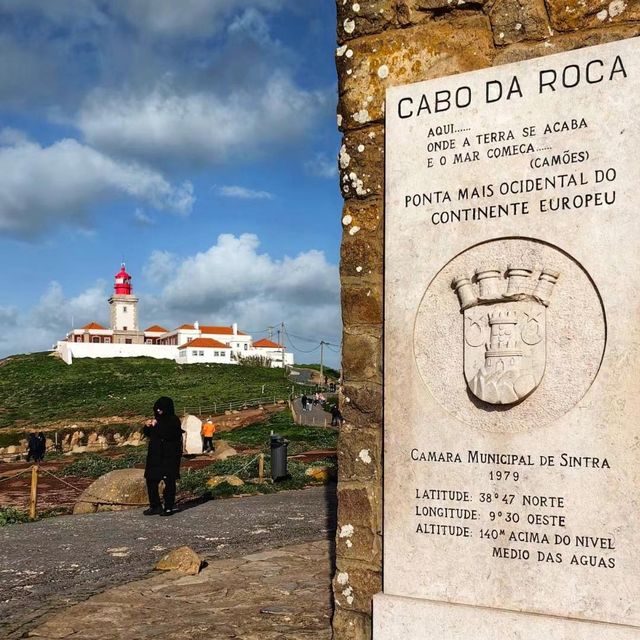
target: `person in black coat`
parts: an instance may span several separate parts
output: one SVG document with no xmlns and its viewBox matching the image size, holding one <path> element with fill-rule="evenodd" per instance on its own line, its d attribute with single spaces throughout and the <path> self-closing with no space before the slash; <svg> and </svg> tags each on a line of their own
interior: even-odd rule
<svg viewBox="0 0 640 640">
<path fill-rule="evenodd" d="M 147 422 L 143 429 L 144 435 L 149 439 L 145 471 L 145 475 L 150 507 L 143 512 L 146 515 L 172 515 L 175 511 L 176 480 L 180 478 L 180 464 L 183 445 L 180 419 L 175 414 L 174 403 L 170 397 L 160 397 L 153 406 L 154 419 Z M 164 481 L 163 508 L 159 493 L 159 482 Z"/>
</svg>

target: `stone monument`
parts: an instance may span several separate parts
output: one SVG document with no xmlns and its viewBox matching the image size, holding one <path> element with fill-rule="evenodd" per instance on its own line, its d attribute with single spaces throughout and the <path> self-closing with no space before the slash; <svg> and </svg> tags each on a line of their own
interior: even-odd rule
<svg viewBox="0 0 640 640">
<path fill-rule="evenodd" d="M 640 37 L 386 90 L 385 295 L 385 419 L 383 592 L 373 599 L 374 640 L 403 638 L 556 640 L 573 638 L 606 640 L 640 638 L 640 352 L 640 233 L 639 190 Z"/>
<path fill-rule="evenodd" d="M 202 422 L 200 419 L 193 415 L 188 414 L 182 418 L 181 422 L 182 428 L 185 432 L 184 437 L 184 452 L 188 455 L 198 455 L 203 453 L 203 440 L 201 434 Z"/>
</svg>

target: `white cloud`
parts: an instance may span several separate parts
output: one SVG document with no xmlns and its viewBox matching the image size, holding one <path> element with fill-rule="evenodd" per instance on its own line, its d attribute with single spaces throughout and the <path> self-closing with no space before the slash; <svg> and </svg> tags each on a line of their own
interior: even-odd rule
<svg viewBox="0 0 640 640">
<path fill-rule="evenodd" d="M 318 153 L 310 160 L 305 163 L 305 170 L 311 175 L 323 178 L 334 179 L 337 175 L 337 162 L 335 158 L 329 158 L 324 154 Z"/>
<path fill-rule="evenodd" d="M 160 295 L 141 299 L 145 314 L 149 316 L 149 321 L 173 325 L 198 320 L 202 323 L 229 324 L 236 321 L 242 329 L 255 333 L 283 320 L 291 333 L 316 340 L 316 344 L 294 339 L 298 348 L 309 349 L 317 345 L 321 339 L 338 341 L 341 332 L 338 267 L 328 262 L 322 251 L 312 250 L 303 252 L 292 258 L 274 259 L 268 254 L 259 252 L 259 238 L 253 234 L 243 234 L 238 237 L 223 233 L 208 250 L 179 260 L 175 255 L 160 251 L 152 253 L 144 274 L 162 285 Z M 307 363 L 319 355 L 316 350 L 315 355 L 299 354 Z"/>
<path fill-rule="evenodd" d="M 240 186 L 222 186 L 216 189 L 217 194 L 224 197 L 242 199 L 273 199 L 273 194 L 267 191 L 255 190 Z"/>
<path fill-rule="evenodd" d="M 50 349 L 56 341 L 62 339 L 73 326 L 78 327 L 94 320 L 103 324 L 108 322 L 107 288 L 105 281 L 99 281 L 76 296 L 66 296 L 60 284 L 54 280 L 33 308 L 20 312 L 14 307 L 0 307 L 0 357 L 11 354 L 39 351 Z"/>
<path fill-rule="evenodd" d="M 133 218 L 136 223 L 140 226 L 145 227 L 151 226 L 155 224 L 155 220 L 150 216 L 141 208 L 136 208 L 133 214 Z"/>
<path fill-rule="evenodd" d="M 124 195 L 147 202 L 157 208 L 187 215 L 191 210 L 194 200 L 192 185 L 188 182 L 173 187 L 162 175 L 139 164 L 114 160 L 106 155 L 72 139 L 63 139 L 48 147 L 43 147 L 35 143 L 22 141 L 12 145 L 0 147 L 0 231 L 19 236 L 35 236 L 61 221 L 85 220 L 92 206 L 105 199 Z"/>
<path fill-rule="evenodd" d="M 225 18 L 233 13 L 246 8 L 277 9 L 283 4 L 283 0 L 179 0 L 136 0 L 132 2 L 115 3 L 112 8 L 123 16 L 133 25 L 142 30 L 165 36 L 176 36 L 199 37 L 210 35 L 216 32 Z"/>
<path fill-rule="evenodd" d="M 298 88 L 285 73 L 276 71 L 268 80 L 249 89 L 235 88 L 223 95 L 205 91 L 180 94 L 168 83 L 160 84 L 152 91 L 142 95 L 96 90 L 86 100 L 78 115 L 77 124 L 89 143 L 108 152 L 155 161 L 163 157 L 193 161 L 209 165 L 227 161 L 231 157 L 247 157 L 301 137 L 311 128 L 316 117 L 326 102 L 327 96 L 320 92 L 311 92 Z"/>
<path fill-rule="evenodd" d="M 143 268 L 143 275 L 154 284 L 160 284 L 166 282 L 177 268 L 178 260 L 177 256 L 168 251 L 156 250 L 151 253 L 147 263 Z"/>
<path fill-rule="evenodd" d="M 29 141 L 28 137 L 25 132 L 11 127 L 6 127 L 0 130 L 0 146 L 13 146 L 26 143 Z"/>
</svg>

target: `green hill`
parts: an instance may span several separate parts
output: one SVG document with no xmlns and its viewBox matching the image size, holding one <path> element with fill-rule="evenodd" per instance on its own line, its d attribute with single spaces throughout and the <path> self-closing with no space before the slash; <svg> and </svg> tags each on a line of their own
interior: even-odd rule
<svg viewBox="0 0 640 640">
<path fill-rule="evenodd" d="M 133 416 L 150 415 L 153 403 L 161 395 L 172 396 L 179 414 L 186 408 L 192 411 L 234 401 L 266 396 L 286 398 L 291 387 L 282 370 L 248 366 L 209 364 L 179 365 L 173 361 L 146 358 L 78 359 L 70 366 L 45 353 L 11 357 L 0 365 L 0 428 L 38 426 L 60 421 L 77 421 L 110 416 Z"/>
</svg>

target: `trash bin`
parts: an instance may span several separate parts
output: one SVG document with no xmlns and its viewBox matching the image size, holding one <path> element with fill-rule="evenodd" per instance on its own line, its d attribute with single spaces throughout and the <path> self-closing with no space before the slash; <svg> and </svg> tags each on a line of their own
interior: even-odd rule
<svg viewBox="0 0 640 640">
<path fill-rule="evenodd" d="M 277 434 L 273 434 L 270 441 L 271 453 L 271 476 L 274 481 L 282 480 L 288 478 L 287 465 L 287 453 L 288 441 L 283 437 Z"/>
</svg>

